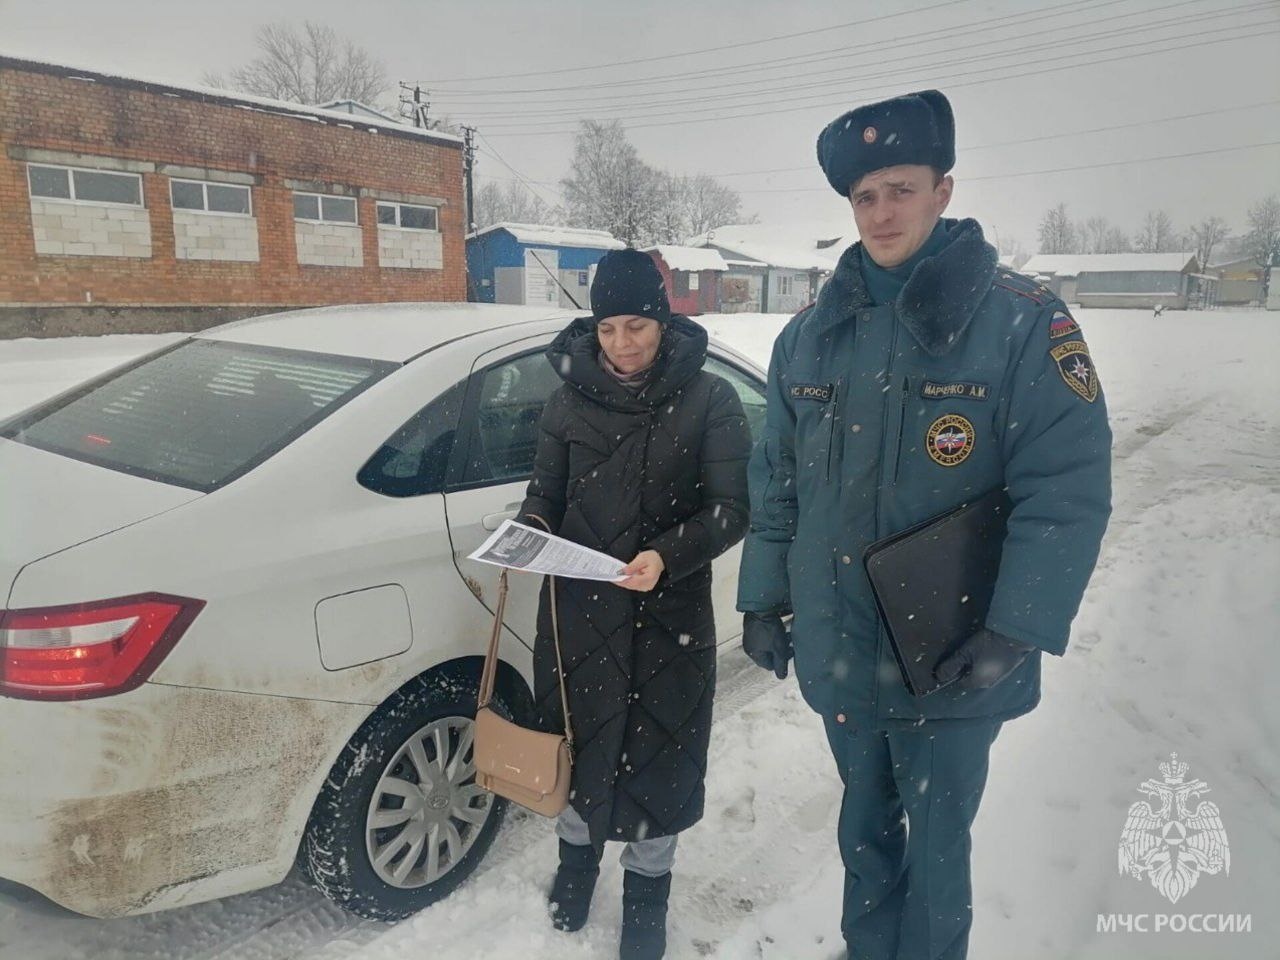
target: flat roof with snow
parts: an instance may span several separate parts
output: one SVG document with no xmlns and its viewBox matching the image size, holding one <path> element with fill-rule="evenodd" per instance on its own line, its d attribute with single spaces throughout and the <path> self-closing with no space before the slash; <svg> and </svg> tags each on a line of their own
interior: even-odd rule
<svg viewBox="0 0 1280 960">
<path fill-rule="evenodd" d="M 468 239 L 479 237 L 498 230 L 504 230 L 509 233 L 520 243 L 610 250 L 626 248 L 626 244 L 604 231 L 547 225 L 501 222 L 469 234 Z"/>
<path fill-rule="evenodd" d="M 784 229 L 765 224 L 747 224 L 722 226 L 687 240 L 688 245 L 698 247 L 716 247 L 744 259 L 725 258 L 727 263 L 761 267 L 765 266 L 803 271 L 832 271 L 842 250 L 830 248 L 817 249 L 818 238 L 798 242 Z"/>
<path fill-rule="evenodd" d="M 305 121 L 431 141 L 452 147 L 462 145 L 462 137 L 438 131 L 417 128 L 388 119 L 379 119 L 356 114 L 342 110 L 275 100 L 243 93 L 196 85 L 189 85 L 131 74 L 94 70 L 59 62 L 38 60 L 0 53 L 0 68 L 56 75 L 71 79 L 137 89 L 153 93 L 290 117 Z"/>
<path fill-rule="evenodd" d="M 707 248 L 670 245 L 658 245 L 644 249 L 644 252 L 656 252 L 671 270 L 692 272 L 707 271 L 726 271 L 728 266 L 718 250 Z"/>
<path fill-rule="evenodd" d="M 1175 252 L 1171 253 L 1144 253 L 1035 255 L 1022 265 L 1021 272 L 1028 274 L 1042 274 L 1063 277 L 1078 276 L 1083 273 L 1136 272 L 1181 272 L 1195 261 L 1194 252 Z"/>
</svg>

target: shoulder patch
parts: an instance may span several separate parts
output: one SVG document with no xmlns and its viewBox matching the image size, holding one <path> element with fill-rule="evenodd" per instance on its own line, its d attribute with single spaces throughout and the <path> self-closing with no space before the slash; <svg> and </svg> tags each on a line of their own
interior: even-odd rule
<svg viewBox="0 0 1280 960">
<path fill-rule="evenodd" d="M 997 270 L 992 281 L 992 285 L 1031 300 L 1039 306 L 1045 305 L 1054 299 L 1054 294 L 1042 285 L 1023 275 L 1006 270 Z"/>
<path fill-rule="evenodd" d="M 1068 311 L 1059 309 L 1054 313 L 1049 325 L 1049 336 L 1050 340 L 1059 339 L 1080 331 L 1080 327 Z"/>
<path fill-rule="evenodd" d="M 1071 390 L 1089 403 L 1096 401 L 1099 391 L 1099 383 L 1087 346 L 1083 341 L 1072 340 L 1051 348 L 1049 352 L 1063 380 Z"/>
</svg>

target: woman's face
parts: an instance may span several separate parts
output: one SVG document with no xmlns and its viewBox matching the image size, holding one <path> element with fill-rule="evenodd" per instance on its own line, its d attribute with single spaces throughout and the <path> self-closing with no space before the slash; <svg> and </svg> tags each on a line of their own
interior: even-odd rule
<svg viewBox="0 0 1280 960">
<path fill-rule="evenodd" d="M 628 374 L 643 370 L 654 362 L 660 344 L 662 328 L 659 322 L 651 318 L 635 315 L 621 315 L 603 319 L 597 323 L 597 334 L 600 345 L 610 363 L 621 373 Z"/>
</svg>

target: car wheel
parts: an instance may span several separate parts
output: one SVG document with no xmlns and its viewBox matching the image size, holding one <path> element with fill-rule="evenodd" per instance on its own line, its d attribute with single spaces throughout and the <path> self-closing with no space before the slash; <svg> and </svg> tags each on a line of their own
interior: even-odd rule
<svg viewBox="0 0 1280 960">
<path fill-rule="evenodd" d="M 399 920 L 448 895 L 467 878 L 491 846 L 505 813 L 506 801 L 476 786 L 473 751 L 474 715 L 479 681 L 468 675 L 444 673 L 424 676 L 405 686 L 374 712 L 346 745 L 318 797 L 303 838 L 300 861 L 306 876 L 325 896 L 361 917 L 379 920 Z M 496 693 L 493 706 L 510 717 L 511 711 Z"/>
</svg>

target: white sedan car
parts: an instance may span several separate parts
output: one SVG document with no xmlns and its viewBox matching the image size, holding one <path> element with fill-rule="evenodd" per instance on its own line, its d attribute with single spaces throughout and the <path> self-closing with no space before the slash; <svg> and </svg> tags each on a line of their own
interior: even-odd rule
<svg viewBox="0 0 1280 960">
<path fill-rule="evenodd" d="M 474 785 L 471 721 L 497 572 L 465 557 L 521 503 L 533 456 L 541 407 L 559 381 L 542 352 L 572 314 L 478 304 L 397 304 L 308 310 L 249 319 L 202 332 L 98 377 L 0 424 L 0 875 L 85 915 L 112 917 L 192 904 L 277 883 L 297 860 L 323 893 L 365 918 L 400 918 L 451 892 L 483 858 L 501 822 L 503 803 Z M 498 687 L 503 707 L 527 718 L 537 577 L 513 580 Z M 714 342 L 707 367 L 736 386 L 756 430 L 764 414 L 763 372 L 745 358 Z M 721 643 L 735 635 L 736 550 L 717 561 L 715 594 Z"/>
</svg>

